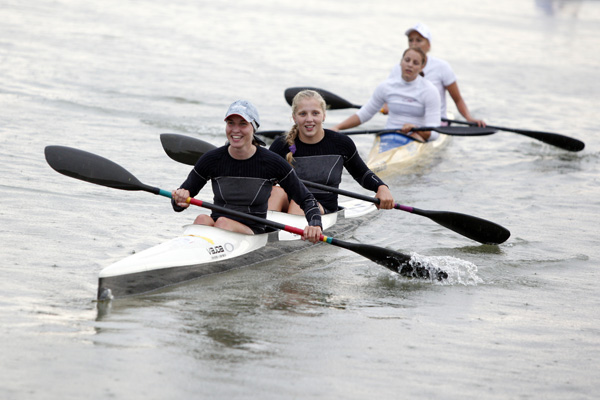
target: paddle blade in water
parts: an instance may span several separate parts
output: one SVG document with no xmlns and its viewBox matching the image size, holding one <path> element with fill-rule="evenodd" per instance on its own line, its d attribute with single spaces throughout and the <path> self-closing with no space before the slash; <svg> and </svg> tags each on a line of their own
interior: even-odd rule
<svg viewBox="0 0 600 400">
<path fill-rule="evenodd" d="M 58 172 L 64 175 L 99 185 L 124 190 L 132 190 L 130 191 L 143 190 L 150 191 L 148 187 L 140 182 L 136 177 L 119 165 L 107 159 L 94 154 L 77 149 L 63 146 L 47 146 L 45 149 L 45 157 L 49 165 Z"/>
<path fill-rule="evenodd" d="M 487 128 L 497 129 L 498 130 L 520 134 L 563 149 L 569 151 L 577 152 L 583 150 L 585 146 L 584 142 L 574 138 L 560 134 L 548 132 L 502 127 L 487 125 Z M 477 124 L 471 122 L 454 120 L 443 118 L 442 120 L 447 122 L 473 126 Z"/>
<path fill-rule="evenodd" d="M 329 243 L 352 251 L 392 271 L 400 274 L 404 276 L 414 278 L 429 279 L 433 276 L 436 280 L 446 279 L 448 275 L 443 271 L 439 270 L 431 271 L 417 263 L 411 262 L 411 256 L 388 249 L 376 246 L 347 242 L 336 239 L 330 238 Z"/>
<path fill-rule="evenodd" d="M 543 142 L 563 149 L 568 151 L 577 152 L 583 150 L 585 146 L 584 142 L 574 138 L 555 133 L 534 131 L 518 129 L 513 129 L 509 131 L 516 133 L 532 138 L 536 139 Z"/>
</svg>

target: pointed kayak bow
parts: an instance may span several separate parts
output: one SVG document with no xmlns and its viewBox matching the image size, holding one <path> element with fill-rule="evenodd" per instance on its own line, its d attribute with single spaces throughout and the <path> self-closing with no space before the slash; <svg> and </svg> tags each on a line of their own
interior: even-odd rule
<svg viewBox="0 0 600 400">
<path fill-rule="evenodd" d="M 142 183 L 131 173 L 119 165 L 112 161 L 97 155 L 77 149 L 63 146 L 46 146 L 45 151 L 45 156 L 48 163 L 53 169 L 62 174 L 70 177 L 103 186 L 122 190 L 135 191 L 143 191 L 162 196 L 172 198 L 171 192 Z M 419 265 L 413 265 L 410 256 L 392 250 L 371 245 L 352 243 L 321 235 L 321 241 L 352 251 L 392 271 L 406 276 L 430 279 L 432 275 L 428 269 Z M 193 198 L 188 198 L 188 203 L 228 215 L 234 216 L 299 235 L 303 235 L 303 229 L 286 225 L 219 206 Z M 434 279 L 444 279 L 448 276 L 443 270 L 432 271 Z"/>
</svg>

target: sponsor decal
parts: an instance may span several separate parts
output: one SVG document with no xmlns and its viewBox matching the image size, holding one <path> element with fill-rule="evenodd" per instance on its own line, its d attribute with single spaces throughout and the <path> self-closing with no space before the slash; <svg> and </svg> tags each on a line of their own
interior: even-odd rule
<svg viewBox="0 0 600 400">
<path fill-rule="evenodd" d="M 227 253 L 231 253 L 234 249 L 234 245 L 231 243 L 227 242 L 227 243 L 206 248 L 206 250 L 211 256 L 211 258 L 216 259 L 223 258 L 227 256 Z"/>
</svg>

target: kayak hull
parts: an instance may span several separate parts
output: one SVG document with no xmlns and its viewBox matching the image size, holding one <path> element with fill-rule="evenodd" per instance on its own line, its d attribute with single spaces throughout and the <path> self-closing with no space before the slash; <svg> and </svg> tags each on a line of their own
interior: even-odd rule
<svg viewBox="0 0 600 400">
<path fill-rule="evenodd" d="M 180 236 L 125 258 L 107 267 L 100 271 L 97 298 L 101 300 L 126 297 L 150 292 L 217 273 L 221 273 L 273 259 L 305 248 L 313 244 L 300 240 L 298 235 L 277 231 L 255 235 L 247 235 L 201 225 L 187 225 Z M 330 236 L 341 236 L 355 229 L 372 212 L 376 210 L 373 204 L 355 200 L 343 204 L 347 207 L 337 213 L 325 215 L 323 219 L 324 230 Z M 307 224 L 304 216 L 295 216 L 283 213 L 269 212 L 268 218 L 284 224 L 303 228 Z"/>
</svg>

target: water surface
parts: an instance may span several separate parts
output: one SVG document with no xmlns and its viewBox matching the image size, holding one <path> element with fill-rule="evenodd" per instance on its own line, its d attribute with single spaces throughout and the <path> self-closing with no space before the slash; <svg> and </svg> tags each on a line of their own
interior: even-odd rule
<svg viewBox="0 0 600 400">
<path fill-rule="evenodd" d="M 600 1 L 487 1 L 403 3 L 383 1 L 228 2 L 190 1 L 31 1 L 26 4 L 9 0 L 1 3 L 0 54 L 0 344 L 2 360 L 0 395 L 3 399 L 129 398 L 453 398 L 592 399 L 599 390 L 598 268 L 599 162 L 596 110 L 600 59 Z M 479 138 L 454 138 L 446 148 L 410 169 L 384 178 L 400 203 L 426 209 L 462 212 L 495 221 L 511 229 L 512 237 L 501 246 L 482 246 L 421 217 L 398 211 L 380 212 L 349 239 L 415 254 L 457 272 L 446 284 L 409 281 L 347 251 L 323 244 L 307 251 L 156 293 L 96 307 L 97 273 L 111 263 L 176 236 L 194 213 L 172 213 L 168 200 L 147 194 L 108 189 L 61 176 L 47 166 L 42 149 L 51 144 L 72 146 L 107 157 L 124 166 L 145 183 L 171 190 L 185 178 L 189 168 L 171 161 L 160 148 L 159 133 L 172 132 L 194 136 L 220 146 L 224 141 L 222 117 L 231 101 L 245 97 L 258 107 L 264 129 L 287 129 L 292 122 L 282 93 L 286 87 L 309 85 L 324 88 L 361 105 L 397 61 L 406 44 L 404 30 L 421 20 L 433 31 L 432 53 L 451 62 L 472 113 L 495 125 L 563 133 L 586 141 L 586 150 L 573 154 L 507 131 Z M 354 111 L 330 111 L 325 122 L 331 127 Z M 354 137 L 362 155 L 370 151 L 371 136 Z M 377 115 L 364 129 L 382 127 L 385 117 Z M 358 185 L 345 177 L 344 189 L 360 191 Z"/>
</svg>

